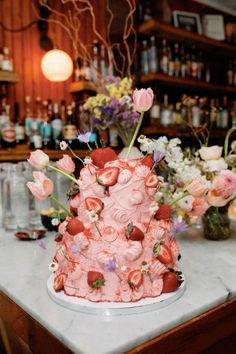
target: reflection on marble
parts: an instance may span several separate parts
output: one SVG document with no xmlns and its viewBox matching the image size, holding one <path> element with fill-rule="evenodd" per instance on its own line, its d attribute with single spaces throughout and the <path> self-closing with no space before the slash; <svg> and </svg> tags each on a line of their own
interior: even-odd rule
<svg viewBox="0 0 236 354">
<path fill-rule="evenodd" d="M 187 280 L 187 288 L 182 297 L 175 302 L 164 308 L 139 314 L 122 316 L 96 316 L 73 311 L 64 308 L 52 301 L 47 293 L 46 283 L 50 273 L 47 266 L 52 260 L 54 249 L 53 235 L 49 233 L 43 240 L 47 249 L 40 247 L 36 241 L 21 241 L 15 238 L 11 233 L 0 230 L 0 289 L 63 342 L 74 352 L 80 354 L 116 354 L 121 353 L 174 327 L 235 296 L 236 292 L 236 228 L 231 239 L 224 241 L 210 241 L 203 239 L 200 229 L 191 229 L 177 237 L 180 244 L 182 257 L 180 264 Z"/>
</svg>

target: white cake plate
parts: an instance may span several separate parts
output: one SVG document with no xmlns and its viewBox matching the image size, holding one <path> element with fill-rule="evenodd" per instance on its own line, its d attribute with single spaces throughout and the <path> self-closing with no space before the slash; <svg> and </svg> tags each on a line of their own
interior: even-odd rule
<svg viewBox="0 0 236 354">
<path fill-rule="evenodd" d="M 111 302 L 92 302 L 88 300 L 71 296 L 65 295 L 63 291 L 59 292 L 55 292 L 53 287 L 54 281 L 54 274 L 51 274 L 47 282 L 47 288 L 49 296 L 57 303 L 62 306 L 68 309 L 81 312 L 92 314 L 106 316 L 113 315 L 124 315 L 135 314 L 145 312 L 162 308 L 172 303 L 181 297 L 185 290 L 186 284 L 186 278 L 182 275 L 184 281 L 181 285 L 175 292 L 167 293 L 161 295 L 157 297 L 143 299 L 136 302 L 127 302 L 123 303 Z"/>
</svg>

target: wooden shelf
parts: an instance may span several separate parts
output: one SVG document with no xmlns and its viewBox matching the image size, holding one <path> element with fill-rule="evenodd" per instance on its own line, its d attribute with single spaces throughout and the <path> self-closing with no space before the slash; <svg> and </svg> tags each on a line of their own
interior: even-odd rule
<svg viewBox="0 0 236 354">
<path fill-rule="evenodd" d="M 170 76 L 166 74 L 159 72 L 155 73 L 150 73 L 145 75 L 141 75 L 140 80 L 141 83 L 147 83 L 153 81 L 158 81 L 160 84 L 170 86 L 174 86 L 183 87 L 195 90 L 218 92 L 232 94 L 236 94 L 236 87 L 210 83 L 207 83 L 203 81 L 191 79 L 187 79 L 174 76 Z"/>
<path fill-rule="evenodd" d="M 91 91 L 96 92 L 96 87 L 92 82 L 86 81 L 75 81 L 77 82 L 72 82 L 70 86 L 70 93 L 74 93 L 82 91 Z"/>
<path fill-rule="evenodd" d="M 20 79 L 20 78 L 19 74 L 15 73 L 16 72 L 0 71 L 0 82 L 4 82 L 15 83 L 19 81 Z"/>
<path fill-rule="evenodd" d="M 193 132 L 192 132 L 190 128 L 186 129 L 185 129 L 180 126 L 174 125 L 169 127 L 157 126 L 153 126 L 155 125 L 147 127 L 142 128 L 142 134 L 147 135 L 165 135 L 168 137 L 187 137 L 194 138 Z M 222 137 L 226 135 L 227 130 L 221 129 L 213 129 L 211 132 L 211 136 L 215 138 Z"/>
<path fill-rule="evenodd" d="M 189 45 L 195 44 L 206 50 L 211 52 L 216 50 L 217 54 L 228 55 L 236 57 L 236 46 L 231 45 L 223 41 L 218 41 L 197 33 L 185 30 L 181 28 L 175 27 L 168 23 L 158 21 L 153 19 L 146 22 L 140 25 L 137 32 L 144 34 L 148 34 L 154 32 L 161 36 L 165 36 L 172 40 L 179 40 L 191 44 Z"/>
<path fill-rule="evenodd" d="M 29 148 L 27 144 L 21 144 L 23 145 L 18 145 L 14 148 L 10 149 L 0 149 L 0 162 L 9 162 L 7 161 L 15 162 L 27 160 L 29 157 L 31 152 L 32 152 Z M 51 160 L 56 160 L 60 158 L 62 158 L 63 153 L 65 153 L 64 151 L 58 150 L 44 150 L 45 153 L 48 154 Z M 85 157 L 87 151 L 85 150 L 74 150 L 75 154 L 82 158 Z M 73 157 L 69 150 L 66 150 L 66 153 L 72 157 Z"/>
</svg>

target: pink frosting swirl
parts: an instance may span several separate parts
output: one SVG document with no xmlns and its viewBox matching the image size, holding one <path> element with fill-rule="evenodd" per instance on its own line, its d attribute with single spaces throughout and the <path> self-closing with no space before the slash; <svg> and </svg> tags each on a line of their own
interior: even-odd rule
<svg viewBox="0 0 236 354">
<path fill-rule="evenodd" d="M 150 168 L 146 167 L 148 166 L 142 165 L 138 165 L 137 167 L 136 165 L 135 172 L 138 177 L 145 178 L 150 172 Z"/>
<path fill-rule="evenodd" d="M 132 300 L 135 301 L 137 301 L 142 298 L 142 297 L 144 293 L 144 288 L 142 284 L 138 289 L 134 289 L 132 294 L 133 296 Z"/>
<path fill-rule="evenodd" d="M 129 201 L 131 205 L 138 205 L 142 203 L 144 199 L 144 197 L 143 193 L 137 190 L 132 190 L 129 198 Z"/>
<path fill-rule="evenodd" d="M 131 301 L 132 295 L 132 291 L 127 281 L 126 280 L 122 280 L 124 281 L 121 281 L 120 288 L 120 295 L 121 299 L 123 302 L 127 302 Z"/>
<path fill-rule="evenodd" d="M 80 245 L 80 249 L 83 250 L 87 249 L 88 248 L 90 243 L 86 236 L 82 233 L 79 233 L 78 235 L 74 237 L 74 242 Z"/>
<path fill-rule="evenodd" d="M 113 242 L 117 239 L 118 235 L 118 233 L 116 229 L 111 226 L 106 227 L 103 231 L 103 239 L 107 242 Z"/>
<path fill-rule="evenodd" d="M 100 185 L 97 183 L 95 183 L 94 185 L 93 183 L 92 190 L 95 196 L 97 196 L 101 198 L 104 198 L 106 196 L 104 191 L 104 187 Z"/>
<path fill-rule="evenodd" d="M 153 280 L 166 272 L 167 270 L 166 266 L 163 264 L 158 260 L 154 260 L 149 267 L 149 270 L 152 281 Z"/>
<path fill-rule="evenodd" d="M 152 295 L 155 296 L 159 296 L 161 294 L 163 287 L 163 279 L 161 278 L 157 279 L 155 279 L 152 284 Z"/>
<path fill-rule="evenodd" d="M 104 270 L 109 271 L 114 271 L 116 266 L 116 261 L 114 255 L 110 254 L 111 253 L 104 251 L 98 252 L 97 259 L 100 265 Z"/>
<path fill-rule="evenodd" d="M 114 208 L 112 212 L 111 210 L 111 215 L 113 215 L 113 217 L 117 222 L 122 223 L 127 223 L 129 220 L 129 215 L 128 215 L 126 210 L 125 210 Z"/>
<path fill-rule="evenodd" d="M 118 179 L 118 183 L 123 184 L 129 183 L 127 182 L 131 179 L 132 175 L 132 172 L 130 170 L 126 169 L 122 170 L 119 174 Z"/>
<path fill-rule="evenodd" d="M 151 235 L 154 239 L 159 240 L 161 240 L 164 236 L 166 231 L 162 228 L 157 226 L 155 226 L 151 228 Z"/>
<path fill-rule="evenodd" d="M 131 241 L 129 245 L 129 247 L 124 250 L 124 255 L 127 260 L 133 261 L 137 259 L 141 254 L 143 249 L 142 246 L 141 242 L 135 241 Z"/>
</svg>

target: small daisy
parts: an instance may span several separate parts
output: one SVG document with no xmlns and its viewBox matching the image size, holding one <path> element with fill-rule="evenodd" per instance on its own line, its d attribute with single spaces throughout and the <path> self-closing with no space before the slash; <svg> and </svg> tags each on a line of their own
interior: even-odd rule
<svg viewBox="0 0 236 354">
<path fill-rule="evenodd" d="M 153 214 L 155 214 L 159 208 L 159 206 L 157 202 L 155 201 L 154 201 L 150 204 L 149 211 Z"/>
<path fill-rule="evenodd" d="M 49 270 L 52 272 L 58 271 L 57 270 L 59 266 L 58 267 L 58 263 L 55 262 L 51 262 L 49 265 Z"/>
<path fill-rule="evenodd" d="M 92 158 L 88 156 L 87 155 L 84 159 L 84 164 L 86 165 L 92 163 Z"/>
<path fill-rule="evenodd" d="M 86 212 L 89 217 L 90 221 L 92 222 L 96 222 L 98 220 L 98 216 L 95 211 L 96 210 L 87 210 Z"/>
<path fill-rule="evenodd" d="M 58 226 L 60 222 L 61 221 L 57 218 L 54 218 L 51 220 L 51 224 L 54 226 Z"/>
<path fill-rule="evenodd" d="M 65 141 L 61 141 L 60 144 L 60 149 L 62 150 L 66 150 L 68 146 L 68 145 Z"/>
<path fill-rule="evenodd" d="M 148 269 L 148 264 L 145 262 L 143 262 L 141 266 L 141 272 L 143 273 L 147 273 Z"/>
</svg>

